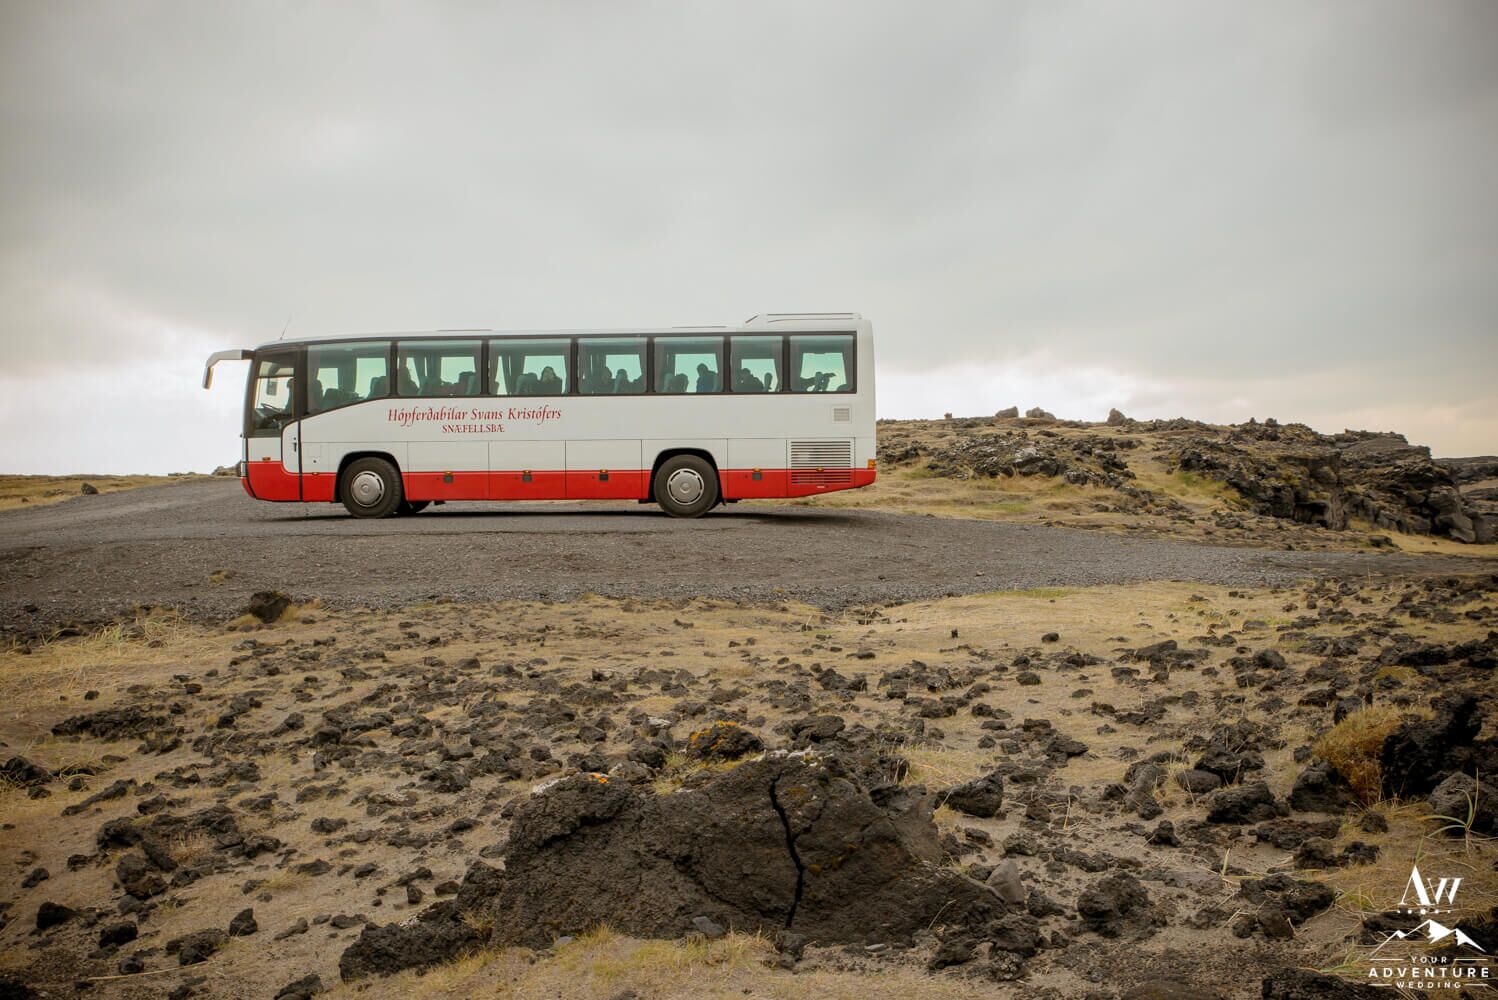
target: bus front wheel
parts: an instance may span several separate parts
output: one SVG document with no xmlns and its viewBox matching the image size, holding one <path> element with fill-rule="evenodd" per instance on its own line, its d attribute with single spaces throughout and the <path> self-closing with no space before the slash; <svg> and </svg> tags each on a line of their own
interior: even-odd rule
<svg viewBox="0 0 1498 1000">
<path fill-rule="evenodd" d="M 403 501 L 402 483 L 396 468 L 387 460 L 376 457 L 364 457 L 351 462 L 344 470 L 340 484 L 340 494 L 343 504 L 352 516 L 362 518 L 376 518 L 389 516 L 399 509 Z"/>
<path fill-rule="evenodd" d="M 677 455 L 665 461 L 655 473 L 653 491 L 657 503 L 671 516 L 691 518 L 700 516 L 718 502 L 718 486 L 717 475 L 709 463 L 696 455 Z"/>
</svg>

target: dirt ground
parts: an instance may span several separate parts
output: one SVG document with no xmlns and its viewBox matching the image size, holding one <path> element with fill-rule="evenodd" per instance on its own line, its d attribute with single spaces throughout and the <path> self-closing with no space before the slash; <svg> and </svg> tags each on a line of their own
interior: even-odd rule
<svg viewBox="0 0 1498 1000">
<path fill-rule="evenodd" d="M 1292 813 L 1269 823 L 1209 821 L 1213 799 L 1179 784 L 1214 733 L 1231 733 L 1250 770 L 1282 804 L 1348 695 L 1410 718 L 1432 714 L 1434 697 L 1467 688 L 1492 704 L 1492 669 L 1473 666 L 1498 626 L 1498 590 L 1492 577 L 1459 579 L 1349 579 L 1256 588 L 1165 582 L 1027 589 L 831 610 L 791 601 L 750 606 L 712 598 L 424 603 L 392 611 L 295 606 L 270 627 L 247 618 L 215 626 L 158 611 L 79 637 L 32 643 L 0 654 L 0 748 L 45 770 L 45 781 L 13 768 L 1 795 L 0 967 L 52 995 L 266 997 L 310 974 L 334 997 L 851 998 L 878 991 L 903 997 L 1115 997 L 1134 987 L 1177 983 L 1192 997 L 1258 997 L 1260 978 L 1279 968 L 1366 970 L 1369 921 L 1395 906 L 1412 865 L 1464 877 L 1459 918 L 1475 920 L 1498 902 L 1497 850 L 1487 836 L 1444 832 L 1422 799 L 1383 796 L 1332 815 Z M 879 947 L 812 945 L 790 960 L 762 930 L 651 941 L 604 926 L 534 949 L 482 946 L 430 969 L 342 983 L 338 959 L 372 925 L 405 921 L 454 893 L 476 859 L 499 866 L 514 807 L 544 782 L 580 770 L 625 775 L 645 793 L 667 796 L 737 765 L 690 756 L 690 734 L 723 719 L 756 733 L 771 750 L 791 747 L 795 720 L 831 716 L 888 740 L 909 768 L 900 781 L 942 792 L 1009 764 L 1003 808 L 991 818 L 936 808 L 951 867 L 980 878 L 1008 859 L 1033 895 L 1056 904 L 1034 920 L 1044 943 L 1007 982 L 979 958 L 932 971 L 945 929 Z M 1277 938 L 1254 929 L 1248 886 L 1272 872 L 1331 886 L 1334 900 Z M 1124 872 L 1148 893 L 1140 925 L 1114 929 L 1078 920 L 1078 900 L 1101 879 Z M 180 965 L 181 937 L 225 926 L 248 907 L 255 930 L 219 941 L 201 963 Z M 113 821 L 159 831 L 171 871 L 147 867 Z M 1313 866 L 1291 842 L 1329 823 L 1337 867 Z M 617 770 L 647 733 L 663 751 L 657 767 Z M 36 930 L 44 901 L 73 911 L 54 928 Z M 1191 655 L 1149 659 L 1138 652 L 1171 639 Z M 1130 770 L 1153 759 L 1160 774 L 1141 791 Z M 101 934 L 124 921 L 134 939 L 100 945 Z M 1172 823 L 1178 844 L 1158 836 L 1161 820 Z"/>
</svg>

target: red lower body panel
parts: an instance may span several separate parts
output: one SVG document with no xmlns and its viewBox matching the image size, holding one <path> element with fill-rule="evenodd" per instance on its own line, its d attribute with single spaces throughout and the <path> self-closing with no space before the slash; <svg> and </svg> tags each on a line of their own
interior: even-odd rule
<svg viewBox="0 0 1498 1000">
<path fill-rule="evenodd" d="M 310 473 L 302 475 L 302 493 L 304 501 L 313 502 L 330 502 L 334 501 L 337 476 L 335 473 Z"/>
<path fill-rule="evenodd" d="M 403 478 L 404 492 L 406 499 L 417 501 L 450 500 L 476 500 L 489 499 L 489 472 L 427 472 L 423 473 L 404 473 Z"/>
<path fill-rule="evenodd" d="M 280 461 L 246 462 L 247 475 L 244 479 L 247 491 L 255 498 L 270 501 L 298 501 L 302 499 L 300 491 L 299 477 L 296 473 L 287 471 Z"/>
<path fill-rule="evenodd" d="M 566 476 L 566 499 L 645 499 L 649 493 L 645 484 L 650 472 L 637 470 L 621 471 L 610 470 L 606 473 L 599 471 L 567 471 Z"/>
<path fill-rule="evenodd" d="M 557 471 L 524 472 L 520 471 L 488 472 L 488 500 L 566 499 L 566 473 Z"/>
<path fill-rule="evenodd" d="M 405 497 L 411 501 L 474 500 L 650 499 L 650 470 L 580 471 L 427 472 L 402 474 Z M 816 470 L 759 469 L 721 471 L 720 488 L 724 499 L 801 497 L 871 485 L 877 477 L 874 469 Z M 337 475 L 333 473 L 311 473 L 300 476 L 286 470 L 280 462 L 250 462 L 242 482 L 249 495 L 259 500 L 329 502 L 335 499 Z"/>
<path fill-rule="evenodd" d="M 720 488 L 722 496 L 729 499 L 774 498 L 787 496 L 787 470 L 726 470 L 720 473 Z"/>
</svg>

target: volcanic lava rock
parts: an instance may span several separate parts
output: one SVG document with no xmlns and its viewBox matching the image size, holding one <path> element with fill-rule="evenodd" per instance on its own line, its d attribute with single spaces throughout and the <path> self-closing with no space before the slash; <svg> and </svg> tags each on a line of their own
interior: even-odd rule
<svg viewBox="0 0 1498 1000">
<path fill-rule="evenodd" d="M 1180 787 L 1191 795 L 1203 795 L 1211 793 L 1221 787 L 1223 783 L 1221 776 L 1211 772 L 1191 769 L 1178 772 L 1175 776 L 1175 780 Z"/>
<path fill-rule="evenodd" d="M 33 787 L 45 784 L 53 780 L 53 774 L 47 769 L 21 756 L 15 756 L 8 759 L 0 768 L 0 779 L 10 784 L 23 787 Z"/>
<path fill-rule="evenodd" d="M 175 951 L 181 966 L 185 966 L 202 963 L 212 957 L 229 939 L 225 931 L 215 928 L 211 928 L 190 934 L 167 943 L 166 949 L 169 954 Z"/>
<path fill-rule="evenodd" d="M 0 1000 L 34 1000 L 38 995 L 34 990 L 10 973 L 0 973 Z"/>
<path fill-rule="evenodd" d="M 110 924 L 102 928 L 99 933 L 98 942 L 101 948 L 116 946 L 134 941 L 138 935 L 138 928 L 136 922 L 127 920 Z"/>
<path fill-rule="evenodd" d="M 1130 874 L 1120 873 L 1105 877 L 1082 892 L 1077 901 L 1077 909 L 1087 929 L 1107 937 L 1117 937 L 1126 932 L 1149 934 L 1161 922 L 1142 884 Z"/>
<path fill-rule="evenodd" d="M 1241 824 L 1261 822 L 1281 815 L 1283 806 L 1276 802 L 1266 783 L 1260 781 L 1237 786 L 1227 787 L 1213 793 L 1209 801 L 1208 822 L 1222 824 Z"/>
<path fill-rule="evenodd" d="M 313 973 L 280 987 L 273 1000 L 308 1000 L 312 997 L 323 992 L 323 986 L 320 976 Z"/>
<path fill-rule="evenodd" d="M 1463 828 L 1475 833 L 1487 835 L 1498 832 L 1498 805 L 1489 791 L 1479 788 L 1478 782 L 1468 774 L 1457 772 L 1448 776 L 1428 796 L 1432 813 L 1446 819 L 1448 832 L 1461 833 Z"/>
<path fill-rule="evenodd" d="M 1389 797 L 1427 795 L 1450 774 L 1459 771 L 1489 772 L 1498 751 L 1492 740 L 1476 742 L 1484 722 L 1480 701 L 1476 695 L 1463 691 L 1444 696 L 1435 701 L 1432 719 L 1405 721 L 1384 741 L 1380 757 L 1385 795 Z"/>
<path fill-rule="evenodd" d="M 290 596 L 280 591 L 260 591 L 252 594 L 243 612 L 251 616 L 268 625 L 278 620 L 292 604 Z"/>
<path fill-rule="evenodd" d="M 735 722 L 718 721 L 708 728 L 692 733 L 687 742 L 687 752 L 697 759 L 723 761 L 732 760 L 763 751 L 764 747 L 763 741 L 751 731 Z"/>
<path fill-rule="evenodd" d="M 1330 907 L 1335 898 L 1334 890 L 1324 884 L 1280 874 L 1260 879 L 1245 880 L 1235 898 L 1244 900 L 1256 909 L 1243 913 L 1233 932 L 1245 938 L 1257 931 L 1267 938 L 1288 939 L 1293 936 L 1293 927 Z"/>
<path fill-rule="evenodd" d="M 1384 989 L 1372 987 L 1346 979 L 1322 974 L 1303 969 L 1283 969 L 1262 980 L 1261 991 L 1262 1000 L 1387 1000 L 1388 995 Z"/>
<path fill-rule="evenodd" d="M 95 712 L 71 717 L 51 728 L 54 736 L 89 736 L 102 740 L 114 740 L 143 737 L 154 731 L 172 728 L 167 716 L 163 714 L 154 714 L 139 706 L 105 709 Z"/>
<path fill-rule="evenodd" d="M 257 932 L 259 928 L 254 916 L 253 908 L 245 908 L 232 919 L 228 927 L 228 934 L 235 937 L 252 935 Z"/>
<path fill-rule="evenodd" d="M 69 921 L 77 915 L 77 911 L 64 905 L 51 901 L 44 901 L 38 909 L 36 917 L 36 930 L 42 931 Z"/>
<path fill-rule="evenodd" d="M 1003 778 L 997 770 L 949 789 L 943 798 L 942 803 L 962 813 L 981 818 L 994 817 L 1002 807 L 1004 788 Z"/>
<path fill-rule="evenodd" d="M 698 916 L 731 930 L 773 934 L 787 930 L 825 944 L 905 941 L 936 923 L 988 922 L 1005 908 L 988 888 L 943 866 L 932 796 L 920 787 L 865 784 L 868 769 L 835 756 L 774 754 L 742 764 L 693 788 L 664 795 L 596 774 L 573 775 L 543 787 L 515 809 L 501 872 L 475 864 L 454 899 L 431 907 L 409 926 L 368 927 L 339 963 L 344 979 L 429 964 L 482 941 L 474 927 L 493 927 L 486 943 L 538 947 L 604 923 L 635 936 L 674 938 L 697 931 Z"/>
<path fill-rule="evenodd" d="M 387 975 L 411 968 L 426 968 L 455 958 L 464 951 L 484 944 L 485 936 L 466 916 L 454 901 L 448 900 L 426 909 L 411 924 L 366 925 L 357 940 L 344 951 L 339 962 L 340 977 L 346 982 L 372 975 Z"/>
<path fill-rule="evenodd" d="M 1358 806 L 1359 801 L 1355 793 L 1344 777 L 1329 763 L 1318 758 L 1311 761 L 1296 778 L 1288 799 L 1290 806 L 1294 811 L 1336 813 Z"/>
</svg>

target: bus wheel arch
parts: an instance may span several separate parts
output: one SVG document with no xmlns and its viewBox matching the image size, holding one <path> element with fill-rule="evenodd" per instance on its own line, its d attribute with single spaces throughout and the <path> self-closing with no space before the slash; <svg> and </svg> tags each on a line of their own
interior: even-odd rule
<svg viewBox="0 0 1498 1000">
<path fill-rule="evenodd" d="M 722 502 L 719 470 L 711 454 L 703 449 L 684 448 L 664 451 L 657 456 L 653 464 L 649 485 L 652 498 L 670 515 L 680 517 L 696 517 Z"/>
<path fill-rule="evenodd" d="M 405 501 L 402 477 L 394 458 L 387 453 L 375 452 L 360 452 L 345 456 L 340 465 L 334 499 L 340 501 L 353 517 L 370 518 L 386 517 L 398 512 Z"/>
</svg>

